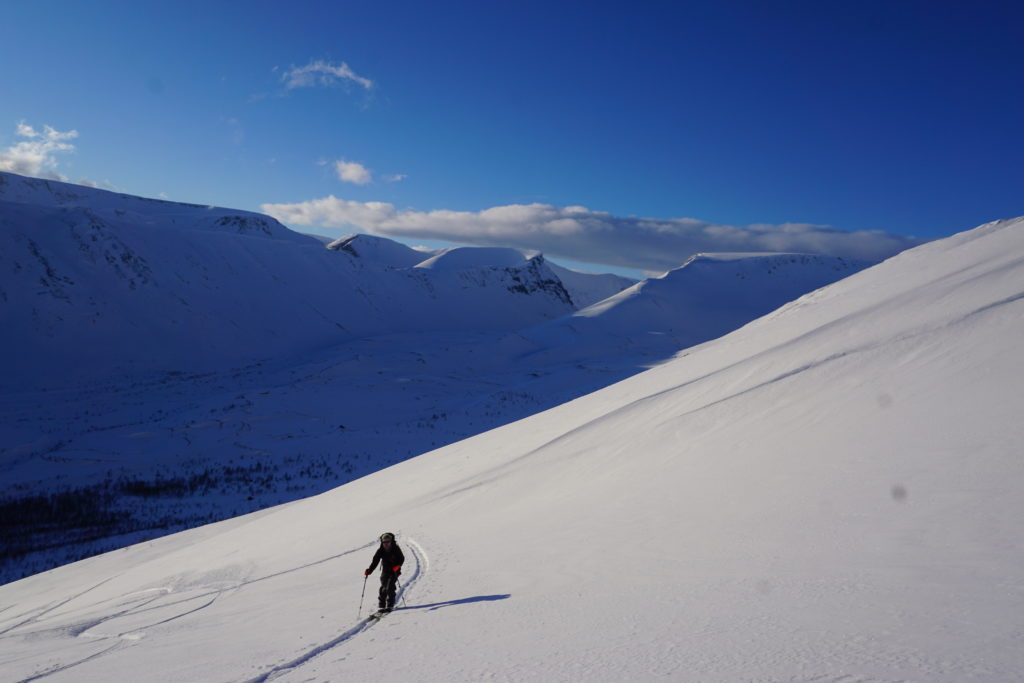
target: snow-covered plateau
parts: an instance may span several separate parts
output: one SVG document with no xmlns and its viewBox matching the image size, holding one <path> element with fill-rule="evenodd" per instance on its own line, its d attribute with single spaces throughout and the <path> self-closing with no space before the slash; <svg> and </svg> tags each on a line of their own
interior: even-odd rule
<svg viewBox="0 0 1024 683">
<path fill-rule="evenodd" d="M 669 680 L 698 681 L 1007 681 L 1024 679 L 1024 422 L 1020 418 L 1024 377 L 1024 219 L 993 223 L 907 252 L 798 299 L 721 338 L 687 349 L 668 362 L 563 405 L 414 458 L 317 496 L 97 556 L 0 587 L 0 669 L 5 680 L 90 681 L 577 681 Z M 395 531 L 406 554 L 400 608 L 377 623 L 358 613 L 366 568 L 382 531 Z"/>
</svg>

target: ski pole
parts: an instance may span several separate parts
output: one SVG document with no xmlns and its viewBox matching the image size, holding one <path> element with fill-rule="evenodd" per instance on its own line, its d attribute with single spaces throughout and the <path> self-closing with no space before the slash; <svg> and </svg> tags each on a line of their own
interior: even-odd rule
<svg viewBox="0 0 1024 683">
<path fill-rule="evenodd" d="M 400 582 L 396 575 L 396 583 L 398 587 L 399 591 L 399 595 L 401 596 L 401 600 L 403 607 L 407 607 L 407 603 L 406 603 L 404 595 L 404 591 Z"/>
<path fill-rule="evenodd" d="M 365 595 L 365 589 L 368 577 L 369 576 L 364 574 L 364 581 L 362 593 L 357 618 L 361 618 L 361 608 L 362 608 Z"/>
</svg>

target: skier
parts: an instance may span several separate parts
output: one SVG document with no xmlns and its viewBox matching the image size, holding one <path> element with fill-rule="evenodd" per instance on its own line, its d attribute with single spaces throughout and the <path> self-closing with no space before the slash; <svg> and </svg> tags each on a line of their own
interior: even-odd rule
<svg viewBox="0 0 1024 683">
<path fill-rule="evenodd" d="M 380 546 L 374 555 L 371 566 L 365 570 L 364 575 L 368 577 L 381 562 L 381 584 L 378 601 L 380 613 L 391 612 L 395 604 L 397 580 L 404 562 L 404 555 L 397 543 L 393 533 L 388 532 L 380 535 Z"/>
</svg>

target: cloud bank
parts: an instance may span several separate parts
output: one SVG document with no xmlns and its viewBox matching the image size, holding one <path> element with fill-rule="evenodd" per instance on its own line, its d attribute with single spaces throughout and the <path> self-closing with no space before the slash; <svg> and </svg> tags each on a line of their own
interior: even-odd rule
<svg viewBox="0 0 1024 683">
<path fill-rule="evenodd" d="M 295 204 L 263 204 L 261 209 L 284 223 L 361 231 L 400 238 L 434 239 L 481 246 L 505 246 L 539 250 L 549 255 L 579 261 L 661 272 L 678 266 L 696 252 L 795 252 L 821 254 L 879 261 L 923 241 L 879 231 L 846 232 L 827 226 L 798 223 L 776 225 L 758 224 L 743 226 L 720 225 L 690 218 L 668 219 L 622 217 L 578 206 L 559 207 L 543 204 L 497 206 L 478 212 L 441 210 L 425 212 L 398 209 L 390 203 L 349 201 L 332 196 Z"/>
<path fill-rule="evenodd" d="M 70 141 L 78 137 L 78 132 L 74 130 L 63 132 L 46 125 L 41 132 L 23 122 L 17 124 L 16 136 L 24 139 L 7 148 L 0 151 L 0 170 L 16 173 L 22 175 L 65 181 L 67 179 L 56 171 L 57 163 L 56 154 L 75 151 L 75 147 Z"/>
<path fill-rule="evenodd" d="M 293 68 L 283 74 L 281 78 L 287 89 L 322 86 L 328 86 L 347 83 L 355 83 L 369 91 L 373 86 L 372 81 L 357 74 L 344 62 L 334 65 L 322 60 L 316 60 L 305 66 Z"/>
</svg>

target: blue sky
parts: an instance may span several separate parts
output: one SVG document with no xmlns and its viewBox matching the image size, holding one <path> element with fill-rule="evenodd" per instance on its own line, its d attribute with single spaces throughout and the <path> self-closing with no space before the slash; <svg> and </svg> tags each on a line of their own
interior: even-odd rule
<svg viewBox="0 0 1024 683">
<path fill-rule="evenodd" d="M 1024 40 L 1024 11 L 1018 3 L 870 2 L 386 2 L 86 3 L 41 1 L 0 6 L 0 168 L 183 201 L 269 211 L 294 228 L 332 234 L 369 230 L 415 243 L 431 240 L 537 248 L 566 259 L 654 271 L 681 262 L 694 250 L 796 250 L 880 257 L 920 240 L 944 236 L 993 219 L 1024 214 Z"/>
</svg>

